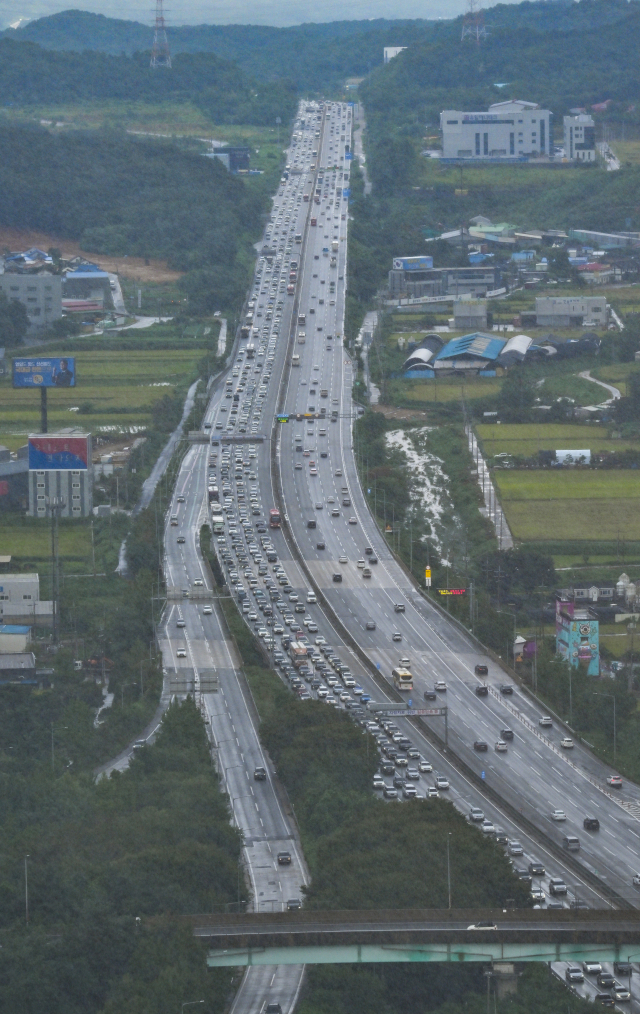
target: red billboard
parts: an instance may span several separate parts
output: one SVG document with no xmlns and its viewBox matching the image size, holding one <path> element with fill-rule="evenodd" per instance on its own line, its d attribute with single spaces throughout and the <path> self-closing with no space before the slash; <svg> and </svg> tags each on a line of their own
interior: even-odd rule
<svg viewBox="0 0 640 1014">
<path fill-rule="evenodd" d="M 66 434 L 42 434 L 38 435 L 30 435 L 28 441 L 30 470 L 87 470 L 91 464 L 90 435 Z"/>
</svg>

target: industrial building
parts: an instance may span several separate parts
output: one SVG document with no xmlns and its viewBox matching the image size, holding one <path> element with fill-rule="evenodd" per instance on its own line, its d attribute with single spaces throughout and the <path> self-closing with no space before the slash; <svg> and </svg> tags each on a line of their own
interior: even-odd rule
<svg viewBox="0 0 640 1014">
<path fill-rule="evenodd" d="M 440 349 L 431 341 L 421 347 L 414 349 L 403 365 L 405 376 L 413 374 L 417 376 L 433 377 L 437 373 L 474 373 L 486 376 L 494 376 L 497 368 L 506 368 L 523 361 L 532 343 L 532 339 L 525 335 L 516 335 L 506 341 L 491 334 L 476 332 L 457 338 L 453 338 Z"/>
<path fill-rule="evenodd" d="M 444 110 L 440 117 L 442 136 L 442 157 L 446 159 L 496 160 L 505 159 L 524 159 L 553 154 L 553 114 L 548 110 L 540 109 L 537 103 L 520 100 L 508 100 L 492 104 L 486 112 L 467 112 L 459 110 Z"/>
<path fill-rule="evenodd" d="M 564 116 L 563 120 L 564 134 L 564 145 L 565 157 L 572 161 L 595 162 L 596 156 L 595 123 L 592 117 L 587 114 L 579 114 L 571 116 Z"/>
<path fill-rule="evenodd" d="M 28 315 L 30 332 L 48 328 L 56 320 L 62 317 L 62 276 L 43 272 L 39 274 L 23 274 L 11 272 L 0 273 L 0 289 L 8 299 L 16 299 L 25 306 Z"/>
<path fill-rule="evenodd" d="M 390 298 L 423 298 L 427 297 L 467 295 L 483 298 L 502 285 L 500 267 L 492 264 L 484 263 L 467 267 L 419 268 L 393 267 L 387 278 Z M 399 261 L 404 259 L 394 258 L 394 265 Z"/>
<path fill-rule="evenodd" d="M 537 326 L 550 327 L 579 327 L 585 324 L 592 326 L 606 327 L 608 322 L 609 308 L 604 297 L 590 296 L 545 297 L 535 298 L 535 310 Z"/>
<path fill-rule="evenodd" d="M 52 621 L 52 601 L 40 600 L 39 577 L 38 573 L 0 574 L 0 623 L 9 624 L 50 625 Z"/>
</svg>

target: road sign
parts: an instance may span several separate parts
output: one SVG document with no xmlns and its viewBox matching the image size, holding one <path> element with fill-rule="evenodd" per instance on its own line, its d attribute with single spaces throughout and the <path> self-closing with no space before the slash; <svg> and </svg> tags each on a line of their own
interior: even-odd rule
<svg viewBox="0 0 640 1014">
<path fill-rule="evenodd" d="M 429 588 L 431 587 L 431 581 L 432 575 L 430 567 L 425 567 L 425 586 Z"/>
<path fill-rule="evenodd" d="M 466 589 L 462 588 L 463 589 L 439 589 L 438 592 L 441 596 L 458 596 L 466 594 Z"/>
</svg>

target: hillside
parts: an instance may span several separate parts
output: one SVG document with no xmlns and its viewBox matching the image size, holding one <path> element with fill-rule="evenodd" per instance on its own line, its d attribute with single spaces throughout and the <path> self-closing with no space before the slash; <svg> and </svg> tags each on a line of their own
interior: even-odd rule
<svg viewBox="0 0 640 1014">
<path fill-rule="evenodd" d="M 324 90 L 334 87 L 350 76 L 363 76 L 382 63 L 384 46 L 426 44 L 444 39 L 456 44 L 460 35 L 460 17 L 450 21 L 388 20 L 337 21 L 323 24 L 305 24 L 287 28 L 247 25 L 208 25 L 168 27 L 168 36 L 172 53 L 211 52 L 222 58 L 236 62 L 248 75 L 267 80 L 283 76 L 293 79 L 299 87 Z M 92 50 L 119 56 L 149 51 L 153 35 L 150 27 L 139 22 L 115 19 L 77 10 L 69 10 L 36 20 L 17 31 L 7 30 L 5 37 L 32 42 L 51 50 Z M 579 3 L 563 0 L 547 1 L 516 4 L 500 4 L 486 11 L 486 22 L 496 31 L 519 29 L 560 33 L 582 32 L 623 21 L 638 8 L 638 0 L 583 0 Z"/>
</svg>

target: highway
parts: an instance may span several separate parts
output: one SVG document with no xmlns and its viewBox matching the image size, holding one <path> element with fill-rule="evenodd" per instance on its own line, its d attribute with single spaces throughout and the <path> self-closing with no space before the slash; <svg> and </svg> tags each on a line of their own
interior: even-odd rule
<svg viewBox="0 0 640 1014">
<path fill-rule="evenodd" d="M 611 771 L 576 744 L 570 755 L 559 747 L 566 730 L 539 727 L 540 711 L 517 687 L 509 698 L 499 691 L 506 677 L 459 627 L 422 598 L 394 558 L 370 514 L 356 475 L 351 429 L 358 410 L 350 398 L 354 372 L 343 342 L 352 110 L 348 105 L 301 103 L 284 177 L 274 200 L 231 369 L 213 386 L 204 424 L 212 442 L 191 447 L 181 469 L 166 529 L 167 609 L 163 619 L 162 646 L 168 677 L 179 675 L 176 688 L 192 687 L 206 712 L 220 776 L 229 792 L 234 818 L 248 840 L 244 852 L 254 909 L 285 907 L 309 876 L 274 781 L 253 784 L 254 761 L 262 756 L 251 706 L 199 552 L 199 527 L 210 518 L 209 499 L 222 521 L 215 541 L 225 575 L 245 619 L 264 644 L 285 683 L 298 684 L 287 663 L 284 635 L 307 636 L 313 664 L 308 680 L 296 689 L 302 698 L 318 696 L 334 706 L 354 709 L 362 695 L 381 701 L 393 699 L 390 671 L 406 655 L 413 671 L 415 702 L 440 679 L 447 685 L 437 696 L 449 707 L 449 756 L 425 737 L 417 721 L 395 719 L 417 749 L 424 768 L 412 783 L 419 795 L 433 794 L 436 775 L 448 778 L 450 788 L 440 791 L 464 814 L 479 805 L 494 828 L 523 847 L 508 846 L 516 870 L 526 879 L 528 862 L 542 862 L 545 872 L 533 881 L 537 904 L 606 906 L 608 889 L 635 907 L 640 897 L 631 879 L 640 868 L 640 789 L 626 782 L 620 791 L 605 784 Z M 250 969 L 236 1000 L 235 1014 L 269 995 L 290 1011 L 301 983 L 291 968 L 271 972 L 273 980 L 252 977 L 263 970 Z M 475 665 L 488 664 L 488 696 L 477 697 Z M 217 672 L 219 693 L 200 693 L 200 672 Z M 274 860 L 283 842 L 292 842 L 292 866 L 285 872 Z M 562 840 L 565 834 L 579 835 L 581 850 L 563 861 Z M 548 883 L 551 876 L 565 879 L 567 895 L 552 897 Z M 279 505 L 282 494 L 282 528 L 269 526 L 269 510 Z M 493 749 L 504 728 L 514 732 L 504 754 Z M 349 694 L 339 664 L 349 667 L 358 686 Z M 598 816 L 600 832 L 582 831 L 585 816 Z M 459 771 L 451 753 L 457 754 L 479 781 Z M 488 743 L 487 753 L 474 751 L 475 739 Z M 554 809 L 566 811 L 561 824 L 550 818 Z M 477 786 L 483 782 L 495 795 L 488 799 Z M 334 652 L 327 662 L 321 652 L 328 645 Z M 394 764 L 396 780 L 408 769 Z M 289 416 L 289 422 L 276 423 L 278 413 Z M 431 720 L 441 736 L 441 718 Z M 378 727 L 382 746 L 391 744 Z M 531 825 L 543 833 L 525 834 Z M 412 793 L 400 785 L 401 798 Z M 381 782 L 391 789 L 392 775 Z"/>
</svg>

